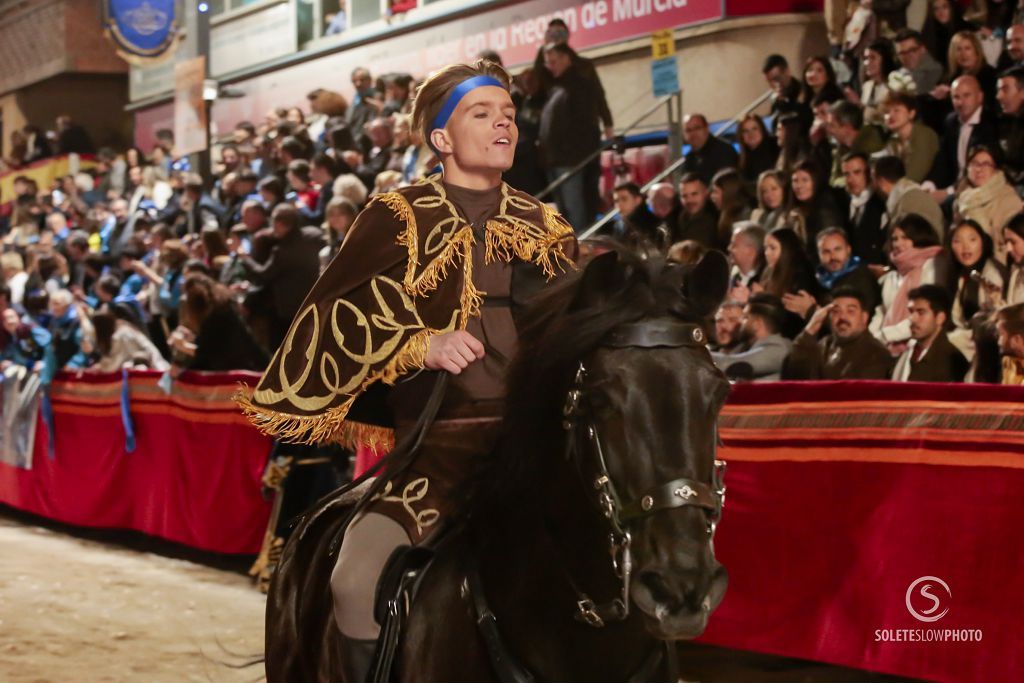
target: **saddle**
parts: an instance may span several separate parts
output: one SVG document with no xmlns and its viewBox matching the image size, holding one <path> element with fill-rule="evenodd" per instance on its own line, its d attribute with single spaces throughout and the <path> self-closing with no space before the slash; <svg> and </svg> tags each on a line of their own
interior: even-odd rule
<svg viewBox="0 0 1024 683">
<path fill-rule="evenodd" d="M 367 683 L 390 683 L 394 680 L 396 656 L 411 609 L 418 591 L 434 560 L 438 543 L 431 547 L 402 546 L 396 549 L 389 558 L 379 580 L 375 596 L 375 617 L 381 628 Z M 498 621 L 488 603 L 475 558 L 468 563 L 460 592 L 463 598 L 469 602 L 480 634 L 485 644 L 493 671 L 500 683 L 538 683 L 538 679 L 508 649 L 501 634 Z M 670 643 L 655 647 L 640 668 L 624 683 L 650 683 L 658 678 L 658 672 L 664 667 L 668 674 L 667 679 L 673 683 L 679 678 L 675 647 Z"/>
</svg>

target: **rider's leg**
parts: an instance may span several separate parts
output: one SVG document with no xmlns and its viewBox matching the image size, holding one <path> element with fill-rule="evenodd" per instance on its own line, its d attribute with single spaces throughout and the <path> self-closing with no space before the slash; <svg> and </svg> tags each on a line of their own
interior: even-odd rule
<svg viewBox="0 0 1024 683">
<path fill-rule="evenodd" d="M 382 514 L 370 512 L 355 519 L 347 529 L 331 579 L 335 620 L 340 631 L 348 640 L 365 641 L 377 640 L 380 630 L 374 615 L 376 589 L 381 573 L 394 550 L 401 545 L 410 545 L 411 541 L 403 527 L 389 517 Z"/>
</svg>

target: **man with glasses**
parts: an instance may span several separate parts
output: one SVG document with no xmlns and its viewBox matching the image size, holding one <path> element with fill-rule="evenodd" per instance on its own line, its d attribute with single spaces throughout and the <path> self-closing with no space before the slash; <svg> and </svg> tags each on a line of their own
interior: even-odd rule
<svg viewBox="0 0 1024 683">
<path fill-rule="evenodd" d="M 682 166 L 683 173 L 693 173 L 699 176 L 705 185 L 709 185 L 712 178 L 719 171 L 725 168 L 735 168 L 738 164 L 738 156 L 732 145 L 716 137 L 712 136 L 706 118 L 701 114 L 690 114 L 684 118 L 683 129 L 684 142 L 691 147 Z"/>
<path fill-rule="evenodd" d="M 943 75 L 943 67 L 928 53 L 921 34 L 917 31 L 905 29 L 896 34 L 895 41 L 897 49 L 897 56 L 902 67 L 898 72 L 910 77 L 916 85 L 916 94 L 925 95 L 931 92 L 939 83 Z"/>
</svg>

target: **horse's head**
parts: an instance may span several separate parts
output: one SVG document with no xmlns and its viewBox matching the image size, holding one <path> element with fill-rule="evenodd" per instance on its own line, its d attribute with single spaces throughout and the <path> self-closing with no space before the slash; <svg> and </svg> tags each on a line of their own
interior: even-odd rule
<svg viewBox="0 0 1024 683">
<path fill-rule="evenodd" d="M 700 636 L 711 612 L 722 599 L 728 578 L 714 556 L 712 538 L 724 495 L 720 468 L 716 465 L 717 417 L 728 393 L 728 382 L 709 357 L 700 321 L 718 305 L 726 292 L 728 271 L 724 256 L 713 251 L 694 267 L 625 264 L 615 252 L 597 257 L 584 272 L 573 307 L 577 310 L 621 309 L 608 303 L 632 287 L 636 307 L 627 320 L 613 323 L 580 363 L 566 403 L 565 415 L 576 463 L 611 526 L 616 569 L 623 583 L 623 599 L 595 608 L 592 617 L 615 617 L 614 610 L 628 611 L 627 601 L 642 613 L 649 633 L 664 640 Z M 638 271 L 642 271 L 642 286 L 637 286 Z"/>
</svg>

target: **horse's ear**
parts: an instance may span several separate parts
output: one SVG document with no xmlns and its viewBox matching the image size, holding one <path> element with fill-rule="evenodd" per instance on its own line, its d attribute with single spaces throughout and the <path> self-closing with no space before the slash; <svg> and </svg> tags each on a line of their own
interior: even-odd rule
<svg viewBox="0 0 1024 683">
<path fill-rule="evenodd" d="M 605 302 L 610 294 L 618 290 L 623 280 L 623 275 L 619 260 L 618 251 L 610 250 L 591 259 L 585 268 L 577 288 L 572 308 L 578 310 L 598 306 Z"/>
<path fill-rule="evenodd" d="M 686 275 L 683 285 L 683 292 L 692 311 L 703 318 L 716 310 L 726 296 L 729 282 L 729 265 L 724 255 L 718 251 L 709 251 L 704 256 Z"/>
</svg>

